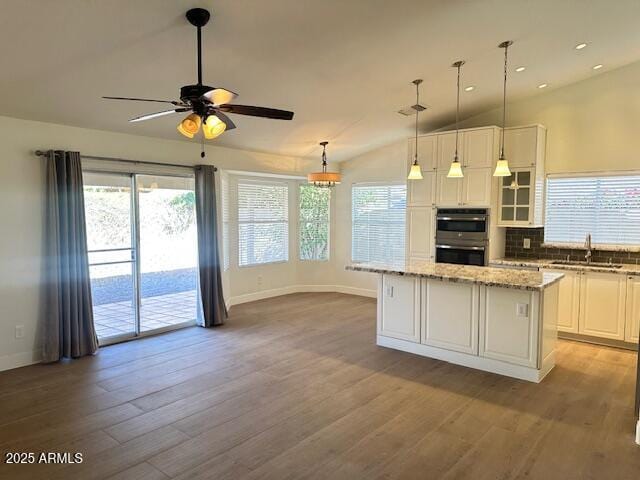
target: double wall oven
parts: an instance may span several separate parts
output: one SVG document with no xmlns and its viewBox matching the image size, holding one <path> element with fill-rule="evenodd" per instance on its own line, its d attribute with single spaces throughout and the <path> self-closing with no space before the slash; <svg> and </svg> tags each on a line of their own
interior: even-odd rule
<svg viewBox="0 0 640 480">
<path fill-rule="evenodd" d="M 462 209 L 448 208 L 437 209 L 436 222 L 436 262 L 483 266 L 488 264 L 489 213 L 487 209 L 480 209 L 466 208 Z"/>
</svg>

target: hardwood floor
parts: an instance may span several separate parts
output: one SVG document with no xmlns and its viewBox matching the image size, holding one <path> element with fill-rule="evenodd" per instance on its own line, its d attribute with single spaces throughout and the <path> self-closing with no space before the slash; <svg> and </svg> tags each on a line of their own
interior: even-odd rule
<svg viewBox="0 0 640 480">
<path fill-rule="evenodd" d="M 97 356 L 57 365 L 38 365 L 0 373 L 0 451 L 4 452 L 83 452 L 84 463 L 69 465 L 0 465 L 0 478 L 5 479 L 261 479 L 313 478 L 317 479 L 438 478 L 509 479 L 637 479 L 640 471 L 640 448 L 633 443 L 636 353 L 628 351 L 566 341 L 560 342 L 557 368 L 540 384 L 532 384 L 375 346 L 375 300 L 339 294 L 314 293 L 290 295 L 233 307 L 227 326 L 213 329 L 192 328 L 101 349 Z"/>
</svg>

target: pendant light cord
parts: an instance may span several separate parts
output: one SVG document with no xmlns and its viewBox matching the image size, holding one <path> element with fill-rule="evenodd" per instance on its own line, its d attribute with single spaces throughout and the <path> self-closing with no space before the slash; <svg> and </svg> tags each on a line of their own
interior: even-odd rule
<svg viewBox="0 0 640 480">
<path fill-rule="evenodd" d="M 503 104 L 502 127 L 501 143 L 500 152 L 500 160 L 504 160 L 504 141 L 506 121 L 506 99 L 507 77 L 507 71 L 508 48 L 512 42 L 508 41 L 500 45 L 505 49 L 504 56 L 504 69 L 503 92 Z"/>
<path fill-rule="evenodd" d="M 457 70 L 457 92 L 456 115 L 456 143 L 455 148 L 454 161 L 457 162 L 459 157 L 458 151 L 459 133 L 459 117 L 460 95 L 460 74 L 463 61 L 456 62 Z"/>
<path fill-rule="evenodd" d="M 414 82 L 416 86 L 416 106 L 415 129 L 415 140 L 414 161 L 414 165 L 418 165 L 418 122 L 419 108 L 418 110 L 419 104 L 419 86 L 420 82 L 416 80 Z"/>
<path fill-rule="evenodd" d="M 326 153 L 326 145 L 327 144 L 323 145 L 322 162 L 322 172 L 325 173 L 326 173 L 327 168 Z"/>
</svg>

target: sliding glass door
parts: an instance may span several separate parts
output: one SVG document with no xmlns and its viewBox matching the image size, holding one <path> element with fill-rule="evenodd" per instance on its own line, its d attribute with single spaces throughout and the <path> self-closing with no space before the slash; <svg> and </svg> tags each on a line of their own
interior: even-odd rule
<svg viewBox="0 0 640 480">
<path fill-rule="evenodd" d="M 193 324 L 197 313 L 197 249 L 194 182 L 192 177 L 159 176 L 84 172 L 86 222 L 95 327 L 101 344 Z"/>
</svg>

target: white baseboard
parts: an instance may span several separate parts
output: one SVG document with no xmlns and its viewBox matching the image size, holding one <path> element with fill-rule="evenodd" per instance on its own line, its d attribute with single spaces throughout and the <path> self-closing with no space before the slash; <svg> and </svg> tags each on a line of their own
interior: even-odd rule
<svg viewBox="0 0 640 480">
<path fill-rule="evenodd" d="M 295 285 L 280 288 L 261 291 L 237 296 L 229 298 L 226 302 L 228 309 L 232 306 L 255 301 L 294 293 L 319 292 L 333 292 L 376 298 L 377 294 L 376 290 L 372 290 L 340 285 Z"/>
<path fill-rule="evenodd" d="M 14 354 L 7 355 L 0 357 L 0 371 L 8 370 L 38 363 L 40 362 L 40 357 L 38 353 L 34 351 L 29 352 L 22 352 Z"/>
<path fill-rule="evenodd" d="M 635 441 L 639 446 L 640 444 L 640 419 L 639 419 L 636 426 L 636 436 Z"/>
</svg>

